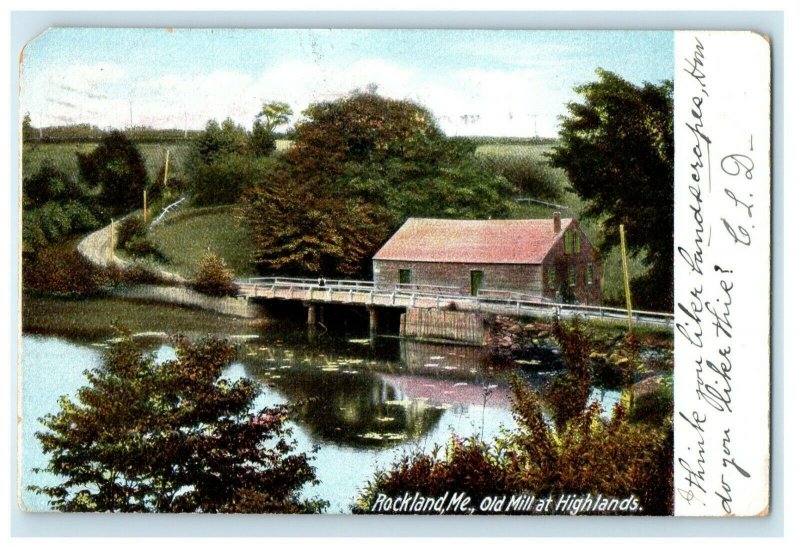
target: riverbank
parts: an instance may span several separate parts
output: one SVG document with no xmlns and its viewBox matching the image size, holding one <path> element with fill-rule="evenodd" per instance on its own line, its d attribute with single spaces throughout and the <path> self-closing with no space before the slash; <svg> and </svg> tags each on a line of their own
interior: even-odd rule
<svg viewBox="0 0 800 548">
<path fill-rule="evenodd" d="M 132 332 L 149 331 L 159 331 L 171 334 L 195 334 L 236 335 L 252 333 L 271 323 L 269 319 L 248 319 L 218 314 L 212 312 L 166 304 L 124 300 L 102 296 L 76 298 L 23 294 L 22 301 L 22 332 L 28 334 L 57 335 L 79 340 L 90 340 L 115 335 L 115 326 Z"/>
</svg>

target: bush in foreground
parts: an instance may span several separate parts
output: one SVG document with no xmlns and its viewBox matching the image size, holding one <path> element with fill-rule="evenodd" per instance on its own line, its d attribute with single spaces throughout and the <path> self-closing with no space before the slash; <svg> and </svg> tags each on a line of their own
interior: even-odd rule
<svg viewBox="0 0 800 548">
<path fill-rule="evenodd" d="M 128 336 L 107 352 L 102 367 L 86 372 L 88 385 L 78 391 L 77 399 L 61 398 L 59 411 L 40 420 L 47 429 L 36 434 L 50 460 L 43 470 L 65 479 L 54 487 L 29 487 L 35 492 L 49 496 L 52 509 L 64 511 L 151 512 L 263 512 L 280 513 L 319 512 L 326 506 L 322 501 L 300 499 L 300 491 L 306 483 L 317 481 L 307 454 L 297 453 L 286 423 L 289 409 L 285 406 L 267 407 L 254 414 L 251 409 L 261 389 L 255 381 L 244 379 L 230 381 L 221 376 L 236 354 L 226 342 L 210 338 L 193 344 L 183 337 L 176 340 L 177 359 L 158 364 L 152 354 L 142 353 Z"/>
<path fill-rule="evenodd" d="M 584 325 L 576 319 L 567 325 L 554 319 L 552 331 L 560 346 L 567 370 L 539 392 L 532 389 L 519 377 L 512 381 L 514 397 L 513 411 L 518 428 L 503 434 L 488 444 L 476 438 L 462 439 L 454 437 L 441 457 L 435 452 L 431 455 L 420 453 L 404 457 L 388 470 L 378 472 L 357 502 L 354 512 L 369 512 L 380 493 L 392 498 L 412 491 L 428 497 L 437 497 L 449 492 L 466 492 L 475 504 L 485 497 L 511 494 L 532 493 L 541 496 L 567 494 L 600 494 L 610 497 L 638 496 L 644 514 L 657 515 L 670 514 L 672 507 L 672 434 L 671 413 L 661 414 L 645 401 L 639 405 L 647 411 L 648 422 L 632 420 L 630 411 L 631 395 L 626 393 L 608 418 L 603 418 L 600 403 L 589 401 L 591 369 L 591 340 Z M 629 369 L 637 358 L 632 344 L 625 376 L 630 379 Z"/>
</svg>

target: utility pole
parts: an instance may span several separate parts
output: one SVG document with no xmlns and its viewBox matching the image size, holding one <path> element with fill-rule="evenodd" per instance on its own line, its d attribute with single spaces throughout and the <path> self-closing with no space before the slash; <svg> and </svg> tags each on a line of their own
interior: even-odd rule
<svg viewBox="0 0 800 548">
<path fill-rule="evenodd" d="M 163 185 L 165 189 L 167 184 L 168 179 L 169 159 L 169 150 L 167 147 L 166 151 L 165 160 L 165 168 L 164 172 Z"/>
<path fill-rule="evenodd" d="M 147 223 L 148 215 L 147 200 L 147 189 L 143 190 L 143 221 L 146 226 Z"/>
<path fill-rule="evenodd" d="M 633 332 L 632 309 L 630 286 L 627 259 L 626 242 L 625 237 L 624 224 L 620 224 L 620 230 L 621 252 L 624 284 L 627 310 L 629 332 Z"/>
<path fill-rule="evenodd" d="M 109 256 L 108 258 L 109 266 L 113 265 L 114 253 L 114 221 L 112 217 L 109 227 L 110 232 L 109 237 Z"/>
</svg>

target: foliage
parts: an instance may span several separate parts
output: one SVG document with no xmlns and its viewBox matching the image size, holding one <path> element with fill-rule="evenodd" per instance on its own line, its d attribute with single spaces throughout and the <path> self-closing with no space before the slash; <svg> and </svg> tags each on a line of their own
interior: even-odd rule
<svg viewBox="0 0 800 548">
<path fill-rule="evenodd" d="M 216 155 L 209 163 L 202 163 L 194 168 L 191 181 L 194 202 L 200 205 L 223 204 L 236 202 L 244 190 L 268 174 L 273 164 L 272 159 L 265 157 L 258 157 L 236 154 Z"/>
<path fill-rule="evenodd" d="M 86 192 L 73 178 L 50 162 L 44 162 L 38 171 L 23 180 L 23 252 L 27 254 L 32 253 L 48 245 L 58 243 L 73 234 L 82 232 L 95 228 L 100 225 L 90 199 Z"/>
<path fill-rule="evenodd" d="M 287 103 L 279 102 L 271 102 L 263 105 L 261 110 L 256 117 L 249 139 L 251 148 L 255 154 L 265 156 L 272 154 L 276 149 L 276 143 L 277 137 L 275 131 L 277 127 L 288 123 L 293 112 Z"/>
<path fill-rule="evenodd" d="M 57 126 L 49 126 L 37 128 L 35 132 L 27 142 L 46 144 L 53 144 L 96 143 L 102 139 L 106 132 L 97 126 L 83 123 Z M 195 136 L 198 132 L 194 130 L 160 129 L 144 126 L 134 126 L 120 131 L 130 140 L 137 143 L 157 143 L 161 144 L 166 142 L 177 143 L 183 142 Z"/>
<path fill-rule="evenodd" d="M 220 297 L 223 296 L 234 296 L 238 294 L 238 287 L 234 281 L 234 275 L 227 267 L 223 259 L 214 253 L 209 252 L 202 260 L 197 270 L 192 283 L 192 287 L 199 292 L 207 295 Z"/>
<path fill-rule="evenodd" d="M 143 354 L 129 337 L 108 350 L 102 367 L 86 372 L 88 385 L 79 390 L 76 402 L 65 397 L 60 400 L 60 411 L 40 420 L 46 429 L 36 434 L 50 460 L 46 471 L 66 478 L 54 487 L 30 487 L 33 491 L 49 496 L 52 509 L 66 511 L 155 512 L 317 512 L 325 506 L 318 500 L 300 500 L 299 492 L 303 485 L 316 480 L 307 454 L 297 453 L 286 424 L 289 409 L 283 405 L 264 409 L 254 414 L 250 411 L 260 390 L 257 382 L 247 379 L 232 381 L 223 378 L 223 371 L 236 355 L 231 345 L 211 338 L 192 345 L 185 337 L 176 339 L 177 358 L 158 365 L 153 354 Z"/>
<path fill-rule="evenodd" d="M 378 472 L 357 502 L 356 512 L 368 512 L 379 493 L 394 497 L 416 491 L 425 496 L 439 496 L 447 492 L 467 490 L 473 501 L 496 495 L 528 493 L 558 496 L 562 494 L 600 494 L 611 497 L 638 496 L 645 514 L 664 515 L 672 511 L 672 414 L 665 409 L 663 415 L 651 411 L 646 422 L 633 421 L 627 407 L 621 403 L 616 406 L 610 418 L 604 418 L 599 402 L 589 402 L 591 369 L 591 338 L 583 323 L 576 319 L 567 324 L 554 319 L 551 335 L 558 341 L 567 371 L 541 392 L 530 388 L 520 376 L 512 380 L 514 417 L 519 428 L 504 433 L 488 444 L 476 438 L 462 439 L 454 438 L 441 458 L 436 450 L 431 454 L 418 453 L 402 458 L 388 470 Z M 642 409 L 640 415 L 651 409 Z"/>
<path fill-rule="evenodd" d="M 478 501 L 489 495 L 511 494 L 513 482 L 502 459 L 492 453 L 496 449 L 474 437 L 465 440 L 453 436 L 445 448 L 435 448 L 431 454 L 420 453 L 415 455 L 405 455 L 396 462 L 389 471 L 377 471 L 373 479 L 366 487 L 352 509 L 354 513 L 371 513 L 371 508 L 378 493 L 384 494 L 390 497 L 402 496 L 406 493 L 418 493 L 422 496 L 431 497 L 440 496 L 445 493 L 464 493 L 474 501 Z M 443 456 L 439 457 L 441 451 Z"/>
<path fill-rule="evenodd" d="M 278 127 L 289 123 L 290 117 L 294 114 L 291 108 L 287 103 L 275 101 L 263 104 L 261 109 L 256 118 L 263 123 L 264 127 L 271 133 Z"/>
<path fill-rule="evenodd" d="M 481 155 L 482 160 L 488 167 L 501 175 L 521 194 L 537 198 L 541 200 L 559 200 L 562 194 L 558 176 L 554 173 L 555 169 L 546 162 L 538 161 L 528 155 L 511 154 L 513 155 Z"/>
<path fill-rule="evenodd" d="M 48 202 L 53 201 L 64 202 L 83 198 L 85 193 L 78 183 L 64 171 L 48 160 L 44 162 L 36 173 L 24 178 L 23 185 L 24 206 L 31 208 L 41 207 Z"/>
<path fill-rule="evenodd" d="M 111 214 L 127 212 L 141 204 L 143 191 L 149 188 L 150 184 L 143 158 L 136 146 L 120 131 L 113 131 L 103 137 L 99 145 L 90 154 L 77 153 L 79 168 L 82 179 L 89 185 L 100 189 L 99 202 L 108 209 Z"/>
<path fill-rule="evenodd" d="M 209 164 L 221 157 L 232 154 L 244 154 L 247 150 L 247 134 L 244 128 L 238 125 L 231 118 L 227 118 L 220 124 L 215 120 L 208 120 L 205 129 L 194 141 L 191 161 L 193 169 L 197 168 L 199 164 Z"/>
<path fill-rule="evenodd" d="M 36 132 L 31 123 L 30 113 L 26 112 L 23 118 L 22 125 L 22 138 L 23 142 L 29 142 L 36 137 Z"/>
<path fill-rule="evenodd" d="M 312 104 L 303 114 L 304 118 L 295 128 L 293 146 L 280 157 L 273 173 L 256 184 L 243 198 L 244 218 L 251 227 L 256 247 L 254 261 L 261 270 L 294 274 L 359 275 L 369 271 L 369 259 L 390 234 L 409 216 L 464 218 L 504 217 L 508 215 L 507 183 L 486 169 L 474 156 L 474 146 L 468 143 L 448 140 L 437 126 L 431 113 L 411 102 L 384 98 L 372 93 L 355 93 L 339 100 Z"/>
<path fill-rule="evenodd" d="M 66 243 L 61 245 L 48 246 L 29 254 L 24 254 L 22 267 L 23 287 L 27 290 L 70 296 L 87 295 L 96 293 L 103 288 L 111 285 L 114 281 L 107 272 L 86 261 L 74 247 Z"/>
<path fill-rule="evenodd" d="M 637 86 L 608 71 L 597 69 L 598 80 L 575 88 L 584 101 L 568 103 L 569 115 L 563 118 L 559 144 L 553 149 L 552 164 L 566 171 L 575 191 L 588 205 L 584 213 L 602 219 L 604 241 L 600 248 L 606 252 L 619 242 L 619 224 L 625 224 L 628 248 L 632 255 L 641 254 L 645 263 L 649 268 L 647 274 L 635 280 L 635 296 L 649 307 L 671 309 L 673 248 L 672 236 L 673 210 L 673 84 L 668 81 L 657 84 L 647 83 Z"/>
<path fill-rule="evenodd" d="M 121 221 L 116 234 L 116 246 L 123 249 L 134 256 L 143 257 L 148 257 L 158 260 L 165 260 L 165 256 L 154 243 L 148 239 L 147 229 L 141 216 L 137 215 L 132 215 Z"/>
</svg>

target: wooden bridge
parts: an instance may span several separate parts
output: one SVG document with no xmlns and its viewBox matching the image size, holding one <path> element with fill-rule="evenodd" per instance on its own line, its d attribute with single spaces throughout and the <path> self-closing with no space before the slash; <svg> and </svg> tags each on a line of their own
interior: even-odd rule
<svg viewBox="0 0 800 548">
<path fill-rule="evenodd" d="M 493 314 L 520 317 L 535 317 L 550 316 L 569 317 L 577 315 L 582 317 L 615 321 L 624 321 L 628 318 L 626 309 L 583 305 L 573 305 L 549 301 L 537 296 L 498 290 L 479 290 L 476 296 L 460 294 L 456 287 L 407 284 L 397 284 L 391 287 L 380 287 L 370 281 L 274 277 L 261 277 L 237 281 L 241 295 L 248 298 L 293 300 L 303 302 L 308 308 L 308 324 L 315 325 L 317 315 L 317 305 L 332 304 L 359 305 L 368 308 L 370 317 L 370 330 L 374 332 L 377 325 L 377 307 L 405 309 L 418 308 L 446 308 L 466 312 Z M 658 325 L 673 327 L 673 314 L 634 310 L 632 314 L 634 322 L 641 324 Z"/>
</svg>

